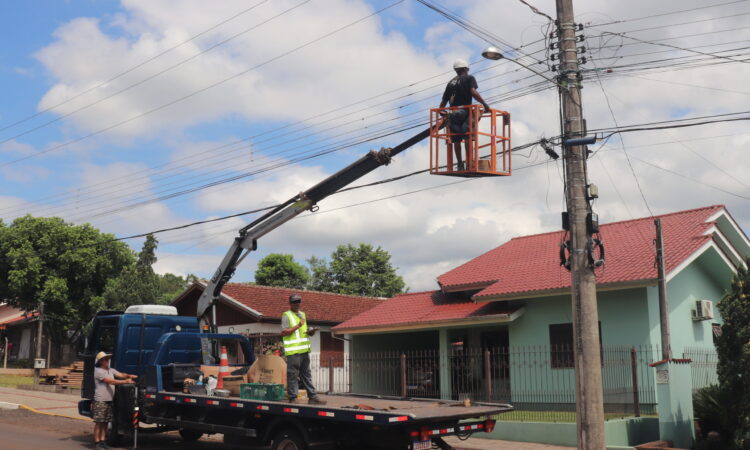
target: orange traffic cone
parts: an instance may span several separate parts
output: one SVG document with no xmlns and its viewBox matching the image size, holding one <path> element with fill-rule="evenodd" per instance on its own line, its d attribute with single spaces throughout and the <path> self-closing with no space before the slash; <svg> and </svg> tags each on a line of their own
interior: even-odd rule
<svg viewBox="0 0 750 450">
<path fill-rule="evenodd" d="M 218 380 L 217 384 L 216 389 L 224 389 L 223 378 L 229 375 L 229 366 L 228 362 L 226 346 L 221 346 L 220 361 L 220 366 L 218 376 Z"/>
</svg>

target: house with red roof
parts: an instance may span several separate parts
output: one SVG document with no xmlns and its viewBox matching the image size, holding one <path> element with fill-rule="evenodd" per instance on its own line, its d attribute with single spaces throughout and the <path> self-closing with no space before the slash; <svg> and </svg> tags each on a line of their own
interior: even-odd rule
<svg viewBox="0 0 750 450">
<path fill-rule="evenodd" d="M 35 355 L 34 351 L 36 347 L 36 332 L 39 313 L 35 311 L 28 312 L 5 303 L 0 303 L 0 365 L 4 359 L 3 349 L 6 345 L 7 339 L 7 360 L 12 362 L 18 360 L 29 360 L 33 359 Z M 45 334 L 43 342 L 43 354 L 46 358 L 48 345 L 46 335 Z"/>
<path fill-rule="evenodd" d="M 570 290 L 572 277 L 560 261 L 560 246 L 567 238 L 564 230 L 517 237 L 437 277 L 436 290 L 398 295 L 334 327 L 334 332 L 352 338 L 353 355 L 390 352 L 431 355 L 433 394 L 444 398 L 479 397 L 490 391 L 494 399 L 510 401 L 519 409 L 532 404 L 546 404 L 546 408 L 574 407 L 573 360 L 573 337 Z M 654 218 L 649 217 L 600 225 L 600 235 L 605 248 L 606 263 L 596 269 L 597 292 L 606 404 L 626 403 L 632 400 L 630 349 L 636 349 L 638 364 L 659 360 L 660 326 L 657 282 Z M 720 332 L 721 318 L 715 306 L 728 288 L 736 268 L 750 256 L 750 240 L 723 205 L 717 205 L 661 215 L 663 233 L 669 308 L 668 316 L 673 354 L 676 358 L 694 351 L 712 351 L 715 334 Z M 353 391 L 375 391 L 369 375 L 352 373 Z M 645 366 L 640 379 L 641 388 L 654 385 L 654 371 Z M 622 348 L 622 364 L 612 366 L 610 355 Z M 643 394 L 640 401 L 654 406 L 655 396 Z M 492 361 L 482 358 L 492 348 Z M 715 379 L 715 373 L 706 375 L 708 382 Z M 463 361 L 464 366 L 456 368 L 456 360 Z"/>
<path fill-rule="evenodd" d="M 309 325 L 320 329 L 312 338 L 311 360 L 314 367 L 326 366 L 332 363 L 336 367 L 343 367 L 349 350 L 348 342 L 332 334 L 333 327 L 382 303 L 383 299 L 321 292 L 238 283 L 227 283 L 223 288 L 217 307 L 217 319 L 218 331 L 222 333 L 238 333 L 246 335 L 254 341 L 257 350 L 273 348 L 280 346 L 281 316 L 289 307 L 288 299 L 291 294 L 298 294 L 302 296 L 302 309 L 306 315 Z M 172 302 L 180 315 L 195 316 L 198 299 L 207 285 L 202 282 L 195 282 Z"/>
</svg>

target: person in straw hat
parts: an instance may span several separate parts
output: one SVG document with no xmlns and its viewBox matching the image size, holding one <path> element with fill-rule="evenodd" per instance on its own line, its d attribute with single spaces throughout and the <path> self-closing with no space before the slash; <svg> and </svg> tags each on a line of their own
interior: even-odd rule
<svg viewBox="0 0 750 450">
<path fill-rule="evenodd" d="M 96 449 L 106 449 L 111 448 L 105 443 L 107 428 L 112 416 L 112 403 L 114 395 L 114 386 L 121 384 L 133 384 L 137 376 L 120 372 L 110 367 L 110 362 L 112 355 L 102 351 L 97 354 L 95 360 L 94 378 L 95 390 L 94 398 L 92 404 L 92 415 L 94 422 L 94 439 Z"/>
</svg>

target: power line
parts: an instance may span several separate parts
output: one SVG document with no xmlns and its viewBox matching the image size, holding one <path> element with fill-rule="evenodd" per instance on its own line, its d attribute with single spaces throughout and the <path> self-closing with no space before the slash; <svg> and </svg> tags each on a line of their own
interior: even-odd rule
<svg viewBox="0 0 750 450">
<path fill-rule="evenodd" d="M 358 24 L 395 6 L 403 2 L 405 0 L 399 0 L 391 4 L 357 20 L 346 25 L 324 34 L 314 39 L 274 57 L 224 79 L 197 90 L 171 101 L 108 126 L 75 139 L 67 141 L 31 155 L 29 155 L 5 162 L 0 164 L 0 168 L 54 151 L 82 141 L 89 138 L 102 134 L 138 119 L 176 104 L 248 73 L 298 51 L 346 29 Z"/>
<path fill-rule="evenodd" d="M 0 132 L 25 122 L 42 114 L 53 110 L 88 93 L 105 86 L 131 72 L 146 65 L 151 62 L 213 30 L 249 12 L 259 6 L 270 0 L 262 0 L 262 1 L 242 10 L 226 19 L 198 33 L 179 43 L 164 50 L 117 74 L 102 82 L 69 97 L 63 101 L 52 106 L 43 109 L 33 114 L 1 128 Z"/>
<path fill-rule="evenodd" d="M 632 165 L 628 151 L 623 139 L 620 135 L 620 144 L 629 166 L 632 175 L 636 183 L 636 185 L 650 216 L 653 217 L 654 215 L 644 193 L 638 177 Z M 599 76 L 598 71 L 594 72 L 597 77 L 598 83 L 603 94 L 608 108 L 616 128 L 619 129 L 619 125 L 610 102 L 609 97 Z"/>
<path fill-rule="evenodd" d="M 599 27 L 608 25 L 631 22 L 654 18 L 661 17 L 700 10 L 724 6 L 733 4 L 742 3 L 749 0 L 736 0 L 733 1 L 705 6 L 673 11 L 634 18 L 628 19 L 619 20 L 598 24 L 589 24 L 588 26 L 594 27 L 595 26 Z"/>
<path fill-rule="evenodd" d="M 283 11 L 282 12 L 251 27 L 233 35 L 181 61 L 159 71 L 121 89 L 110 94 L 62 115 L 22 132 L 0 141 L 0 145 L 26 135 L 81 112 L 128 91 L 162 75 L 199 57 L 238 37 L 258 28 L 302 6 L 312 0 L 304 0 L 304 1 Z"/>
<path fill-rule="evenodd" d="M 346 147 L 360 143 L 358 142 L 354 142 L 352 143 L 348 143 Z M 107 198 L 106 201 L 111 207 L 111 198 Z M 97 194 L 97 196 L 102 196 L 109 193 L 107 192 Z M 375 137 L 382 137 L 382 134 L 375 134 Z M 274 145 L 275 147 L 282 144 L 275 142 Z M 237 169 L 239 168 L 233 165 L 232 169 Z M 259 172 L 254 170 L 252 174 L 258 173 Z M 311 143 L 307 140 L 306 145 L 308 145 Z M 393 109 L 398 111 L 401 107 Z M 347 132 L 342 134 L 348 134 L 352 132 Z M 290 140 L 292 141 L 300 139 L 299 138 L 295 139 Z M 410 114 L 411 115 L 417 114 L 419 112 Z M 290 164 L 295 161 L 289 161 Z M 23 211 L 28 212 L 27 209 Z M 130 192 L 128 195 L 132 195 Z M 329 138 L 323 139 L 328 140 Z M 494 89 L 496 88 L 491 88 Z M 380 114 L 382 113 L 377 113 Z M 392 120 L 394 119 L 389 119 Z M 286 141 L 289 142 L 291 141 Z M 320 153 L 315 153 L 318 154 Z M 146 191 L 141 191 L 144 192 Z"/>
</svg>

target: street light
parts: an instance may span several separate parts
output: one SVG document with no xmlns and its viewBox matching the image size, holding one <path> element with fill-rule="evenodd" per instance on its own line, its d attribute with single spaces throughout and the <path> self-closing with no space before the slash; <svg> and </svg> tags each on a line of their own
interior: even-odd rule
<svg viewBox="0 0 750 450">
<path fill-rule="evenodd" d="M 482 56 L 487 59 L 494 60 L 498 60 L 503 58 L 503 57 L 502 53 L 495 47 L 492 46 L 488 47 L 482 52 Z"/>
</svg>

